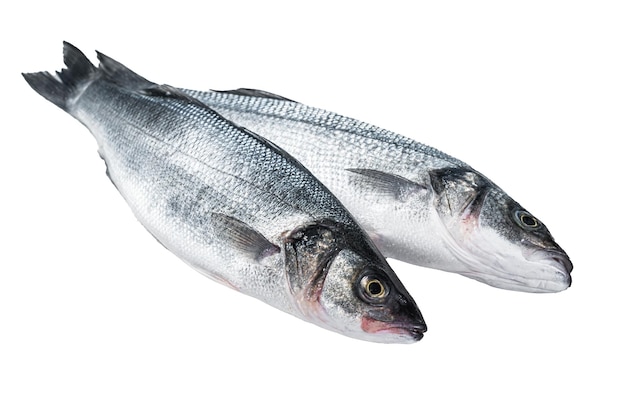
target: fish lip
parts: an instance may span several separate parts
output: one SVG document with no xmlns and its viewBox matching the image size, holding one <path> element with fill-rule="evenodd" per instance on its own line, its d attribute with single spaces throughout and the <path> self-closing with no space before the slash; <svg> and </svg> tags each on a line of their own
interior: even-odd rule
<svg viewBox="0 0 626 417">
<path fill-rule="evenodd" d="M 557 249 L 548 249 L 542 248 L 531 253 L 527 258 L 530 261 L 547 264 L 554 268 L 562 278 L 562 282 L 567 285 L 566 288 L 571 287 L 571 273 L 573 270 L 573 264 L 568 256 L 564 251 Z"/>
<path fill-rule="evenodd" d="M 566 272 L 570 275 L 573 270 L 573 264 L 567 255 L 562 253 L 555 253 L 552 257 L 551 256 L 552 260 L 562 265 Z"/>
<path fill-rule="evenodd" d="M 388 334 L 409 336 L 410 340 L 415 342 L 419 341 L 424 337 L 424 333 L 427 331 L 427 327 L 424 322 L 416 323 L 406 323 L 386 322 L 374 319 L 366 316 L 362 318 L 361 328 L 367 333 L 374 334 Z"/>
<path fill-rule="evenodd" d="M 414 326 L 410 329 L 409 328 L 409 332 L 415 341 L 419 341 L 424 337 L 424 333 L 427 331 L 427 327 L 425 323 L 420 325 Z"/>
</svg>

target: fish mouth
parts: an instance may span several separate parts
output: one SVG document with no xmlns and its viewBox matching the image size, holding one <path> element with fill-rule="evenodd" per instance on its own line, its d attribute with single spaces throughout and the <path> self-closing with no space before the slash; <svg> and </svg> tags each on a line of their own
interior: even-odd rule
<svg viewBox="0 0 626 417">
<path fill-rule="evenodd" d="M 423 338 L 424 334 L 427 330 L 427 327 L 425 323 L 408 323 L 386 322 L 370 318 L 371 317 L 363 317 L 362 320 L 361 327 L 366 333 L 375 334 L 386 334 L 394 336 L 399 336 L 405 338 L 410 343 L 419 341 Z"/>
<path fill-rule="evenodd" d="M 542 249 L 534 252 L 526 258 L 530 261 L 537 262 L 549 266 L 555 271 L 556 275 L 555 284 L 560 284 L 562 290 L 570 287 L 572 282 L 571 277 L 571 273 L 573 270 L 573 264 L 568 256 L 562 251 L 551 249 Z"/>
<path fill-rule="evenodd" d="M 555 268 L 562 270 L 564 274 L 570 275 L 573 269 L 573 265 L 571 261 L 567 255 L 563 252 L 549 249 L 550 250 L 540 250 L 533 253 L 528 259 L 532 261 L 536 261 L 549 263 L 555 265 L 559 265 Z"/>
<path fill-rule="evenodd" d="M 517 274 L 507 273 L 503 270 L 497 269 L 495 273 L 489 273 L 474 271 L 459 272 L 463 275 L 495 287 L 509 290 L 538 293 L 552 293 L 564 291 L 572 285 L 571 273 L 573 269 L 573 264 L 567 255 L 561 251 L 550 249 L 539 249 L 528 254 L 523 258 L 535 266 L 523 273 L 523 267 Z M 506 273 L 506 279 L 504 280 L 499 277 Z"/>
<path fill-rule="evenodd" d="M 425 324 L 420 326 L 415 326 L 409 329 L 409 332 L 415 341 L 419 341 L 423 338 L 424 334 L 427 330 L 427 328 Z"/>
<path fill-rule="evenodd" d="M 477 224 L 477 220 L 483 211 L 471 210 L 463 220 L 465 241 L 458 239 L 441 217 L 442 236 L 450 251 L 460 263 L 460 267 L 446 269 L 497 288 L 515 291 L 535 293 L 551 293 L 560 292 L 570 287 L 572 282 L 570 275 L 573 269 L 573 264 L 565 252 L 557 245 L 550 246 L 525 244 L 520 248 L 515 246 L 513 242 L 495 245 L 494 242 L 498 242 L 503 238 L 486 230 L 481 231 Z"/>
</svg>

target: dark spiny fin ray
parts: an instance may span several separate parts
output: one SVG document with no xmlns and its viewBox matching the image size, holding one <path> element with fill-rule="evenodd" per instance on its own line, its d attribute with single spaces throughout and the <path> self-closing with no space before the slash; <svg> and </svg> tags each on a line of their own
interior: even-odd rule
<svg viewBox="0 0 626 417">
<path fill-rule="evenodd" d="M 295 102 L 295 101 L 278 95 L 273 93 L 261 90 L 253 89 L 242 88 L 234 90 L 211 90 L 218 93 L 230 94 L 244 96 L 282 100 L 291 102 Z"/>
<path fill-rule="evenodd" d="M 425 189 L 426 187 L 403 177 L 397 175 L 370 169 L 349 169 L 347 171 L 359 174 L 360 180 L 385 195 L 391 196 L 403 202 L 407 200 L 409 196 Z"/>
<path fill-rule="evenodd" d="M 257 261 L 280 252 L 280 248 L 269 241 L 261 234 L 242 221 L 224 214 L 214 212 L 210 216 L 215 229 L 215 233 L 223 236 L 235 248 Z"/>
<path fill-rule="evenodd" d="M 67 107 L 68 101 L 72 99 L 80 89 L 80 86 L 90 81 L 96 73 L 96 69 L 82 52 L 68 42 L 63 42 L 64 61 L 67 67 L 56 74 L 56 76 L 48 72 L 40 72 L 36 73 L 22 74 L 25 79 L 33 89 L 45 98 L 62 109 L 67 111 Z"/>
</svg>

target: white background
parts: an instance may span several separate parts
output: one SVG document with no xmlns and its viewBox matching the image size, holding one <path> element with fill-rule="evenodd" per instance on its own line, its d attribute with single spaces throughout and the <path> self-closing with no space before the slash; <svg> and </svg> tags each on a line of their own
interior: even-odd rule
<svg viewBox="0 0 626 417">
<path fill-rule="evenodd" d="M 569 1 L 375 2 L 283 2 L 203 1 L 200 8 L 183 1 L 136 6 L 131 2 L 30 1 L 4 8 L 2 32 L 2 136 L 0 140 L 0 416 L 70 416 L 335 415 L 504 416 L 625 415 L 624 268 L 624 153 L 626 97 L 626 15 L 620 1 Z M 381 345 L 354 340 L 317 328 L 200 276 L 158 244 L 135 219 L 106 176 L 93 139 L 85 128 L 31 90 L 19 73 L 62 68 L 61 41 L 71 41 L 93 59 L 97 48 L 155 82 L 199 89 L 259 88 L 394 130 L 452 154 L 487 175 L 544 222 L 574 261 L 573 286 L 561 294 L 535 295 L 498 290 L 459 276 L 391 262 L 423 312 L 430 329 L 422 341 L 412 345 Z"/>
</svg>

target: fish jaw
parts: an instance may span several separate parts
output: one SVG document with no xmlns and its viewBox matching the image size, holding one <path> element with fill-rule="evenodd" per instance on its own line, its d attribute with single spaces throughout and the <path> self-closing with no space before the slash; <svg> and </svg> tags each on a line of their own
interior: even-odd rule
<svg viewBox="0 0 626 417">
<path fill-rule="evenodd" d="M 266 136 L 293 154 L 335 193 L 375 241 L 385 256 L 413 264 L 466 275 L 494 286 L 522 291 L 536 291 L 543 285 L 552 292 L 567 285 L 569 275 L 567 261 L 562 262 L 560 283 L 555 285 L 532 281 L 535 276 L 515 276 L 516 263 L 504 267 L 503 276 L 497 276 L 499 270 L 490 256 L 479 252 L 474 259 L 470 248 L 466 248 L 461 234 L 465 230 L 454 230 L 455 218 L 463 213 L 464 205 L 485 196 L 485 190 L 497 188 L 490 180 L 459 160 L 413 140 L 356 120 L 301 104 L 270 93 L 246 89 L 234 91 L 218 92 L 185 91 L 214 108 L 226 117 Z"/>
<path fill-rule="evenodd" d="M 493 287 L 507 290 L 534 293 L 554 293 L 563 291 L 567 289 L 571 286 L 571 275 L 558 266 L 545 263 L 538 263 L 533 269 L 528 268 L 526 273 L 506 273 L 494 267 L 495 273 L 489 274 L 484 271 L 478 272 L 458 272 L 462 275 L 484 283 Z M 506 279 L 501 278 L 506 276 Z"/>
<path fill-rule="evenodd" d="M 465 168 L 448 168 L 431 172 L 431 183 L 435 196 L 434 203 L 437 213 L 438 233 L 448 250 L 456 259 L 449 270 L 498 288 L 528 292 L 560 292 L 571 285 L 572 264 L 565 252 L 558 246 L 545 226 L 491 181 L 473 169 Z"/>
<path fill-rule="evenodd" d="M 319 325 L 360 340 L 382 343 L 412 343 L 421 340 L 427 328 L 424 320 L 414 301 L 391 270 L 374 270 L 372 265 L 368 265 L 358 254 L 349 249 L 340 251 L 327 269 L 324 285 L 319 287 L 314 302 L 310 299 L 304 304 L 308 318 Z M 371 278 L 381 282 L 385 289 L 385 298 L 373 299 L 364 294 L 362 282 Z"/>
<path fill-rule="evenodd" d="M 413 343 L 421 340 L 423 337 L 427 329 L 425 324 L 412 325 L 407 323 L 406 325 L 391 324 L 383 322 L 367 317 L 363 317 L 361 321 L 361 327 L 365 333 L 373 335 L 372 340 L 384 343 L 388 336 L 389 341 L 409 343 Z"/>
<path fill-rule="evenodd" d="M 572 264 L 565 252 L 553 249 L 547 249 L 531 245 L 522 241 L 511 241 L 492 229 L 482 228 L 477 220 L 465 218 L 463 227 L 454 226 L 452 230 L 463 230 L 462 237 L 454 238 L 448 229 L 442 234 L 448 242 L 448 247 L 460 263 L 456 270 L 452 271 L 494 287 L 508 290 L 535 293 L 551 293 L 563 291 L 571 286 L 571 278 Z"/>
<path fill-rule="evenodd" d="M 355 337 L 365 333 L 359 330 L 360 317 L 369 312 L 353 286 L 362 270 L 378 269 L 380 280 L 387 278 L 388 292 L 404 294 L 404 290 L 382 256 L 338 200 L 296 160 L 280 148 L 258 135 L 223 119 L 218 113 L 171 87 L 151 83 L 117 62 L 99 53 L 100 66 L 96 69 L 76 47 L 65 43 L 64 60 L 68 67 L 55 75 L 45 72 L 24 75 L 26 80 L 36 91 L 83 123 L 95 136 L 109 177 L 140 222 L 164 247 L 207 276 L 280 309 L 341 333 Z M 416 305 L 408 294 L 403 300 L 408 317 L 422 320 Z M 328 309 L 334 296 L 342 296 L 344 317 Z M 342 252 L 358 254 L 348 262 L 334 263 L 335 255 Z M 293 231 L 286 239 L 281 239 L 285 230 Z M 317 225 L 320 219 L 329 221 Z"/>
<path fill-rule="evenodd" d="M 566 253 L 559 248 L 559 250 L 551 249 L 532 249 L 525 252 L 525 259 L 529 262 L 535 263 L 539 271 L 538 275 L 546 276 L 551 278 L 541 280 L 537 280 L 531 288 L 535 288 L 539 292 L 558 292 L 563 291 L 570 287 L 572 282 L 571 273 L 573 269 L 573 265 Z"/>
<path fill-rule="evenodd" d="M 356 339 L 382 343 L 411 343 L 420 340 L 426 330 L 425 322 L 416 304 L 380 254 L 366 239 L 351 239 L 349 233 L 341 233 L 340 225 L 322 221 L 299 227 L 283 237 L 287 280 L 294 304 L 294 309 L 302 318 L 319 326 Z M 373 282 L 380 288 L 379 297 L 371 296 L 367 289 L 367 282 Z M 371 262 L 372 257 L 378 257 L 379 261 L 375 264 Z"/>
</svg>

